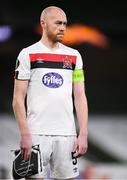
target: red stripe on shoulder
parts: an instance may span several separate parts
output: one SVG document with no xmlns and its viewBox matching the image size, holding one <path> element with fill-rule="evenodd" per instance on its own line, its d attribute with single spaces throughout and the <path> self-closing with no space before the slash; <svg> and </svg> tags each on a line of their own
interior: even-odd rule
<svg viewBox="0 0 127 180">
<path fill-rule="evenodd" d="M 74 64 L 76 64 L 76 62 L 77 56 L 71 55 L 57 54 L 43 53 L 37 53 L 33 54 L 29 54 L 30 60 L 32 62 L 39 60 L 47 61 L 56 62 L 62 62 L 66 60 L 67 59 L 68 60 L 72 60 L 70 61 Z"/>
</svg>

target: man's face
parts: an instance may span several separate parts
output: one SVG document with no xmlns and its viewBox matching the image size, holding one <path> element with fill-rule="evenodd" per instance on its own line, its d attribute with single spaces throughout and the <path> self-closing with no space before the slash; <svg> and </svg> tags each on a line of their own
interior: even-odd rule
<svg viewBox="0 0 127 180">
<path fill-rule="evenodd" d="M 48 39 L 54 42 L 61 42 L 63 38 L 64 34 L 64 32 L 66 28 L 67 21 L 66 16 L 63 12 L 57 10 L 53 10 L 55 11 L 52 11 L 50 15 L 47 18 L 47 20 L 45 24 L 45 29 Z"/>
</svg>

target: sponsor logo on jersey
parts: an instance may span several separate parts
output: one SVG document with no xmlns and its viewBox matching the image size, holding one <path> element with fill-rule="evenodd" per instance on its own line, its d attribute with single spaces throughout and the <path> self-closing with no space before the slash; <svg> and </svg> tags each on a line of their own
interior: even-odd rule
<svg viewBox="0 0 127 180">
<path fill-rule="evenodd" d="M 54 72 L 50 72 L 50 73 L 45 74 L 42 79 L 43 84 L 48 87 L 51 88 L 60 88 L 58 87 L 62 86 L 63 82 L 63 77 L 59 74 Z"/>
<path fill-rule="evenodd" d="M 68 68 L 72 69 L 72 59 L 70 59 L 67 57 L 65 57 L 63 61 L 63 68 Z"/>
</svg>

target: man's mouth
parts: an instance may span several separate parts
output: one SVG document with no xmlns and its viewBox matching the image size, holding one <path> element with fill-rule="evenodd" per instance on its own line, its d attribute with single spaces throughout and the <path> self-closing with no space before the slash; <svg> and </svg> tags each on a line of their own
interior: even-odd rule
<svg viewBox="0 0 127 180">
<path fill-rule="evenodd" d="M 59 33 L 56 35 L 64 36 L 64 33 Z"/>
</svg>

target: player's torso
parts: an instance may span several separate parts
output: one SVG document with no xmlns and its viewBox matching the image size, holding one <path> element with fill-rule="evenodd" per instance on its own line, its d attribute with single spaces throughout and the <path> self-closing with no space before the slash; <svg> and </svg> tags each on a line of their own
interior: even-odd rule
<svg viewBox="0 0 127 180">
<path fill-rule="evenodd" d="M 31 70 L 29 83 L 28 90 L 28 96 L 27 100 L 28 106 L 28 118 L 30 127 L 33 132 L 40 128 L 44 134 L 51 131 L 51 134 L 75 134 L 75 130 L 73 114 L 72 91 L 72 74 L 75 67 L 76 61 L 76 56 L 68 50 L 61 48 L 57 49 L 56 51 L 52 51 L 39 43 L 33 48 L 29 49 L 28 54 L 29 52 L 29 58 Z M 32 122 L 34 122 L 34 128 Z"/>
<path fill-rule="evenodd" d="M 76 61 L 76 56 L 67 50 L 60 48 L 54 51 L 52 51 L 43 45 L 42 45 L 38 43 L 34 48 L 29 50 L 29 57 L 31 70 L 31 74 L 29 84 L 29 88 L 34 91 L 36 91 L 34 93 L 39 95 L 40 97 L 44 95 L 48 95 L 49 96 L 53 94 L 54 96 L 58 97 L 60 93 L 60 96 L 71 95 L 72 91 L 72 73 L 75 67 Z"/>
</svg>

